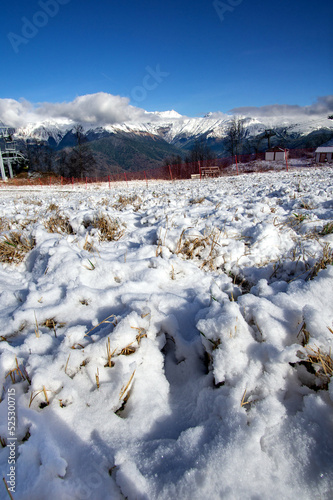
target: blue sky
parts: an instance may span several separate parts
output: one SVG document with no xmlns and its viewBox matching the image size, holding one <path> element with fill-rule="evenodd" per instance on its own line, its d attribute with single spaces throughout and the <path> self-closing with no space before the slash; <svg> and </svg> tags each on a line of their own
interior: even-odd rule
<svg viewBox="0 0 333 500">
<path fill-rule="evenodd" d="M 2 52 L 1 61 L 0 98 L 25 99 L 31 103 L 72 101 L 78 96 L 102 92 L 129 98 L 131 104 L 149 111 L 173 109 L 188 116 L 200 116 L 210 111 L 226 112 L 237 107 L 283 104 L 311 105 L 317 97 L 332 94 L 333 82 L 333 5 L 331 0 L 304 0 L 271 2 L 259 0 L 228 0 L 223 1 L 185 0 L 170 0 L 163 2 L 152 0 L 105 1 L 75 0 L 17 0 L 2 3 L 0 32 Z"/>
</svg>

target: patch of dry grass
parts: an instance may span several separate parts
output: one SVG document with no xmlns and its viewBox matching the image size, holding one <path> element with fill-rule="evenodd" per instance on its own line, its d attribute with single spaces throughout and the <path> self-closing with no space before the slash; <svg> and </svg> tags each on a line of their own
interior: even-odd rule
<svg viewBox="0 0 333 500">
<path fill-rule="evenodd" d="M 84 246 L 83 244 L 83 249 L 91 253 L 92 253 L 96 250 L 95 249 L 93 241 L 89 241 L 88 236 L 87 234 L 85 241 Z"/>
<path fill-rule="evenodd" d="M 200 257 L 201 252 L 208 248 L 210 253 L 204 258 L 201 268 L 208 265 L 211 270 L 215 269 L 214 268 L 214 260 L 216 256 L 215 250 L 217 245 L 219 245 L 218 241 L 217 241 L 220 235 L 220 231 L 215 228 L 213 228 L 209 234 L 205 235 L 198 236 L 194 238 L 185 238 L 183 242 L 184 234 L 186 230 L 184 229 L 181 234 L 179 239 L 177 245 L 175 252 L 177 254 L 181 253 L 184 257 L 188 259 L 192 259 L 196 257 Z"/>
<path fill-rule="evenodd" d="M 54 211 L 58 212 L 59 208 L 59 206 L 53 203 L 51 203 L 48 208 L 47 210 L 50 211 Z"/>
<path fill-rule="evenodd" d="M 47 319 L 40 325 L 47 328 L 51 330 L 53 330 L 55 337 L 57 337 L 57 331 L 56 327 L 58 328 L 62 328 L 67 324 L 65 323 L 60 323 L 55 320 L 55 318 L 49 318 L 51 319 Z"/>
<path fill-rule="evenodd" d="M 24 205 L 25 204 L 38 206 L 42 206 L 42 201 L 34 199 L 27 199 L 23 200 Z"/>
<path fill-rule="evenodd" d="M 23 365 L 20 367 L 18 362 L 17 357 L 15 357 L 15 361 L 16 367 L 8 372 L 5 377 L 5 379 L 9 376 L 11 380 L 14 385 L 16 382 L 16 378 L 17 376 L 19 381 L 24 380 L 22 381 L 27 381 L 29 385 L 31 385 L 31 381 L 26 369 Z"/>
<path fill-rule="evenodd" d="M 0 262 L 9 263 L 19 263 L 23 261 L 27 253 L 33 249 L 35 245 L 35 241 L 33 237 L 23 237 L 22 233 L 13 231 L 4 237 L 0 242 Z"/>
<path fill-rule="evenodd" d="M 308 215 L 306 214 L 302 214 L 294 213 L 289 219 L 289 224 L 291 228 L 295 227 L 299 225 L 303 222 L 308 218 Z"/>
<path fill-rule="evenodd" d="M 50 404 L 49 398 L 48 397 L 47 392 L 51 392 L 51 391 L 46 389 L 44 385 L 40 391 L 36 391 L 35 395 L 33 390 L 32 392 L 31 392 L 29 404 L 29 408 L 30 408 L 32 403 L 36 397 L 37 397 L 42 393 L 43 393 L 45 400 L 40 403 L 39 406 L 41 409 L 44 408 Z"/>
<path fill-rule="evenodd" d="M 204 202 L 205 201 L 205 197 L 202 197 L 198 198 L 194 198 L 189 201 L 189 202 L 191 205 L 196 204 L 200 204 Z"/>
<path fill-rule="evenodd" d="M 109 217 L 108 215 L 102 214 L 95 217 L 93 223 L 94 228 L 98 229 L 99 233 L 99 237 L 100 241 L 118 241 L 123 235 L 125 231 L 123 226 L 118 219 Z"/>
<path fill-rule="evenodd" d="M 136 348 L 131 344 L 135 343 L 133 342 L 129 344 L 120 350 L 120 355 L 122 355 L 128 356 L 136 352 Z"/>
<path fill-rule="evenodd" d="M 56 215 L 52 216 L 47 220 L 44 223 L 45 229 L 50 233 L 68 234 L 70 235 L 75 234 L 67 216 L 66 218 L 58 213 Z"/>
<path fill-rule="evenodd" d="M 2 217 L 0 217 L 0 232 L 7 230 L 9 230 L 9 224 L 8 220 Z"/>
<path fill-rule="evenodd" d="M 309 210 L 313 210 L 314 207 L 311 204 L 304 200 L 302 200 L 300 204 L 300 207 L 303 209 Z"/>
<path fill-rule="evenodd" d="M 317 276 L 320 270 L 327 268 L 328 265 L 333 265 L 333 251 L 330 246 L 329 244 L 325 244 L 321 258 L 319 258 L 312 268 L 311 267 L 310 273 L 307 278 L 308 279 L 312 279 Z"/>
<path fill-rule="evenodd" d="M 135 210 L 137 210 L 140 208 L 141 202 L 142 201 L 140 197 L 136 195 L 130 196 L 126 196 L 120 195 L 116 204 L 114 204 L 114 208 L 121 210 L 125 208 L 129 205 L 133 205 Z"/>
<path fill-rule="evenodd" d="M 327 353 L 323 352 L 320 348 L 316 346 L 315 348 L 311 347 L 306 347 L 307 355 L 307 361 L 311 363 L 315 371 L 316 376 L 320 377 L 322 381 L 325 386 L 329 383 L 330 379 L 333 374 L 333 360 L 331 354 L 331 350 Z"/>
</svg>

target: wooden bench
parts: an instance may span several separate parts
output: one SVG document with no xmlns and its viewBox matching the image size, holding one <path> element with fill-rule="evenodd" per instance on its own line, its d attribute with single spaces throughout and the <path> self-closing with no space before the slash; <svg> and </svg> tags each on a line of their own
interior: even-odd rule
<svg viewBox="0 0 333 500">
<path fill-rule="evenodd" d="M 220 174 L 220 170 L 218 166 L 211 166 L 207 167 L 202 167 L 201 170 L 202 177 L 218 177 Z"/>
</svg>

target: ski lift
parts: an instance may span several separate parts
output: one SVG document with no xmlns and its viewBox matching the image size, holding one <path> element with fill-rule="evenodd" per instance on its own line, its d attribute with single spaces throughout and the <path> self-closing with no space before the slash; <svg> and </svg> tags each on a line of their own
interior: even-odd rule
<svg viewBox="0 0 333 500">
<path fill-rule="evenodd" d="M 12 133 L 10 132 L 10 128 L 4 124 L 0 120 L 0 140 L 2 139 L 4 143 L 4 149 L 0 148 L 0 171 L 2 180 L 7 180 L 7 171 L 10 178 L 13 178 L 13 166 L 23 161 L 27 161 L 23 154 L 17 150 L 17 145 Z"/>
</svg>

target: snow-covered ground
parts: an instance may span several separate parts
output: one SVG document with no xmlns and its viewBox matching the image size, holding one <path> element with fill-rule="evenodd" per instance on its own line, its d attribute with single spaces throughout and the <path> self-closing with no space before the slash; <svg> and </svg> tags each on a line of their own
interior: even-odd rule
<svg viewBox="0 0 333 500">
<path fill-rule="evenodd" d="M 80 188 L 1 188 L 0 197 L 0 287 L 0 373 L 2 390 L 0 408 L 0 467 L 15 500 L 146 499 L 331 499 L 333 495 L 333 390 L 330 352 L 333 342 L 333 226 L 333 169 L 322 168 L 193 181 L 136 183 Z M 9 498 L 4 482 L 0 484 L 0 498 Z"/>
</svg>

